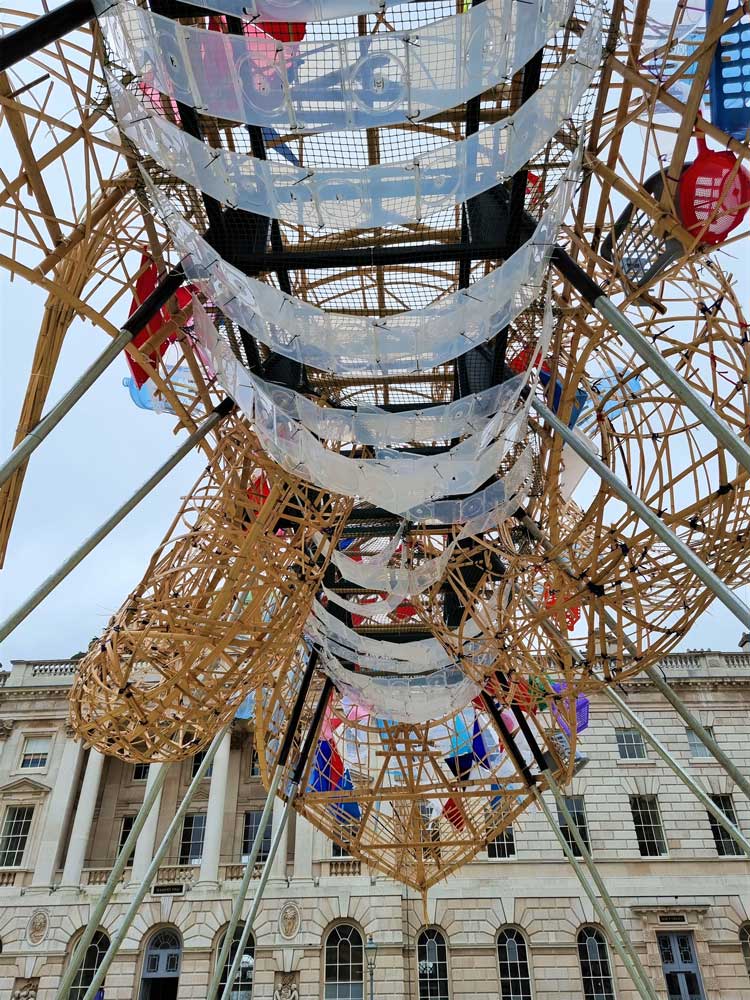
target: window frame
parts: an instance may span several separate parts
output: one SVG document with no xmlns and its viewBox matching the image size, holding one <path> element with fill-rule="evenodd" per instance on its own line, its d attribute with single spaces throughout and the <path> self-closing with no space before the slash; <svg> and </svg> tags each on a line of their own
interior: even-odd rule
<svg viewBox="0 0 750 1000">
<path fill-rule="evenodd" d="M 205 845 L 206 813 L 195 812 L 186 814 L 183 820 L 178 860 L 178 866 L 192 866 L 196 867 L 201 864 Z M 193 851 L 193 846 L 196 842 L 194 837 L 195 819 L 202 819 L 202 826 L 200 840 L 200 850 L 198 854 Z M 188 820 L 190 820 L 190 842 L 187 846 L 185 837 Z M 186 850 L 189 845 L 190 849 Z"/>
<path fill-rule="evenodd" d="M 639 794 L 629 795 L 629 802 L 632 821 L 640 856 L 644 858 L 663 858 L 669 856 L 669 847 L 657 794 Z M 658 821 L 658 827 L 664 850 L 656 852 L 644 852 L 643 846 L 647 844 L 647 839 L 641 840 L 638 833 L 639 828 L 636 819 L 634 804 L 636 800 L 642 800 L 651 803 L 655 806 L 655 810 Z M 657 843 L 657 838 L 653 837 L 654 843 Z M 655 829 L 652 823 L 651 830 Z M 646 828 L 641 824 L 642 829 Z"/>
<path fill-rule="evenodd" d="M 70 988 L 68 1000 L 83 1000 L 86 993 L 110 945 L 110 939 L 105 931 L 99 928 L 95 933 L 85 952 L 83 959 Z M 79 932 L 70 942 L 67 966 L 70 962 L 77 943 L 83 932 Z M 87 966 L 87 962 L 92 956 L 92 949 L 96 949 L 97 954 L 92 965 Z M 84 977 L 90 973 L 85 982 Z"/>
<path fill-rule="evenodd" d="M 143 783 L 147 782 L 150 771 L 150 763 L 137 762 L 133 765 L 133 769 L 131 779 L 134 783 Z M 145 768 L 145 774 L 141 777 L 138 776 L 138 769 L 142 769 Z"/>
<path fill-rule="evenodd" d="M 688 745 L 689 755 L 692 761 L 704 761 L 715 762 L 713 755 L 692 728 L 686 727 L 685 732 Z M 703 727 L 715 741 L 716 737 L 713 725 L 707 725 Z"/>
<path fill-rule="evenodd" d="M 136 814 L 125 814 L 120 819 L 120 826 L 118 838 L 118 843 L 116 856 L 118 857 L 123 847 L 125 842 L 131 831 L 136 818 Z M 135 850 L 134 847 L 125 863 L 125 867 L 132 867 Z"/>
<path fill-rule="evenodd" d="M 242 863 L 246 863 L 249 858 L 252 849 L 252 845 L 259 825 L 258 821 L 262 815 L 262 809 L 245 809 L 243 813 L 240 849 L 240 858 Z M 273 830 L 273 821 L 271 820 L 266 826 L 256 863 L 264 863 L 270 852 Z M 251 836 L 248 836 L 248 820 L 251 815 L 257 817 Z"/>
<path fill-rule="evenodd" d="M 0 869 L 6 869 L 17 870 L 22 868 L 31 837 L 33 823 L 36 810 L 34 804 L 14 803 L 8 803 L 4 809 L 2 824 L 0 828 Z M 16 823 L 16 819 L 10 821 L 11 813 L 21 810 L 27 811 L 30 815 L 22 821 L 27 823 L 24 833 L 12 833 L 6 829 L 11 821 Z M 22 835 L 24 839 L 20 852 L 17 846 L 11 850 L 10 846 L 4 847 L 5 841 L 14 838 L 20 838 Z M 11 854 L 18 856 L 16 861 L 10 862 L 2 860 L 5 854 Z"/>
<path fill-rule="evenodd" d="M 495 947 L 499 978 L 499 994 L 500 1000 L 533 1000 L 534 995 L 533 974 L 531 958 L 531 952 L 526 936 L 522 930 L 514 925 L 504 925 L 498 929 L 495 939 Z M 526 969 L 524 983 L 522 970 L 509 976 L 503 974 L 503 961 L 500 951 L 502 945 L 508 942 L 501 942 L 501 937 L 505 935 L 510 938 L 511 933 L 517 950 L 520 943 L 523 951 L 523 959 L 519 960 L 518 955 L 513 961 L 518 967 L 525 963 Z M 512 961 L 508 958 L 504 963 L 510 967 Z M 509 992 L 504 992 L 506 981 L 509 987 Z"/>
<path fill-rule="evenodd" d="M 584 795 L 564 795 L 563 797 L 568 810 L 571 814 L 585 847 L 589 855 L 593 855 Z M 558 825 L 575 858 L 583 857 L 558 807 L 557 813 Z M 583 828 L 579 821 L 579 809 L 576 803 L 580 803 L 580 812 L 583 818 Z"/>
<path fill-rule="evenodd" d="M 28 772 L 41 773 L 45 773 L 48 769 L 52 756 L 52 752 L 54 741 L 54 733 L 48 731 L 44 732 L 30 731 L 22 733 L 21 751 L 18 760 L 18 764 L 14 773 L 28 774 Z M 43 755 L 30 752 L 27 753 L 26 747 L 28 743 L 35 740 L 44 740 L 47 744 L 47 748 L 44 754 L 44 759 L 43 763 L 25 765 L 24 760 L 27 755 L 31 757 Z"/>
<path fill-rule="evenodd" d="M 335 923 L 327 932 L 323 940 L 322 973 L 323 983 L 322 1000 L 365 1000 L 366 995 L 365 974 L 367 967 L 364 936 L 360 929 L 354 923 L 347 921 Z M 342 935 L 345 928 L 350 932 L 346 940 L 350 943 L 350 955 L 356 946 L 356 938 L 359 939 L 361 979 L 354 978 L 329 980 L 329 948 L 334 935 Z M 344 967 L 339 961 L 340 950 L 336 952 L 336 969 Z M 350 960 L 347 966 L 351 969 L 357 969 L 356 961 Z M 340 949 L 342 942 L 340 937 L 336 947 Z M 361 985 L 361 990 L 351 989 L 357 985 Z"/>
<path fill-rule="evenodd" d="M 194 754 L 190 759 L 190 780 L 192 781 L 196 776 L 198 771 L 208 752 L 207 748 L 206 750 L 201 750 Z M 214 761 L 212 760 L 201 780 L 206 780 L 211 778 L 213 773 L 213 767 Z"/>
<path fill-rule="evenodd" d="M 488 860 L 504 862 L 515 859 L 517 855 L 514 829 L 512 823 L 501 831 L 498 835 L 488 842 L 486 848 Z M 497 851 L 499 844 L 501 842 L 511 849 L 504 854 L 492 853 L 493 850 Z"/>
<path fill-rule="evenodd" d="M 433 925 L 421 927 L 415 940 L 415 953 L 417 968 L 417 984 L 418 1000 L 451 1000 L 451 979 L 447 939 L 444 933 L 440 928 Z M 423 976 L 422 965 L 427 962 L 427 958 L 420 958 L 421 941 L 431 934 L 430 940 L 435 941 L 438 952 L 442 949 L 443 954 L 442 958 L 438 955 L 435 962 L 439 971 L 434 981 L 438 989 L 432 990 L 432 981 L 428 980 Z M 444 975 L 439 974 L 441 965 L 444 970 Z M 427 989 L 422 989 L 424 984 Z"/>
<path fill-rule="evenodd" d="M 576 934 L 576 948 L 583 991 L 584 1000 L 616 1000 L 617 995 L 610 952 L 609 942 L 605 933 L 597 925 L 585 924 L 579 928 Z M 584 957 L 582 953 L 584 947 L 587 953 L 585 960 L 589 963 L 593 962 L 590 951 L 588 942 L 596 937 L 599 951 L 596 961 L 600 967 L 596 972 L 585 972 L 584 967 Z M 608 984 L 605 990 L 598 991 L 596 987 L 592 988 L 598 979 L 607 980 Z M 590 935 L 583 943 L 582 936 L 586 934 Z M 604 959 L 601 953 L 602 945 L 604 949 Z M 602 968 L 606 962 L 606 969 Z"/>
<path fill-rule="evenodd" d="M 740 926 L 739 936 L 740 946 L 749 982 L 750 980 L 750 922 L 747 922 Z"/>
<path fill-rule="evenodd" d="M 648 750 L 646 742 L 641 732 L 636 728 L 619 727 L 615 729 L 615 734 L 616 746 L 618 750 L 618 760 L 628 764 L 636 762 L 648 761 Z M 623 750 L 634 749 L 637 746 L 642 749 L 642 753 L 637 754 L 623 753 Z M 620 737 L 634 737 L 630 741 Z"/>
<path fill-rule="evenodd" d="M 253 994 L 255 957 L 256 947 L 255 936 L 251 930 L 242 956 L 250 953 L 252 961 L 250 968 L 249 983 L 242 981 L 245 971 L 241 962 L 240 970 L 230 993 L 231 1000 L 251 1000 Z M 244 922 L 240 921 L 236 928 L 232 944 L 220 978 L 219 990 L 217 995 L 221 996 L 226 986 L 228 973 L 237 951 L 237 945 L 244 929 Z M 218 938 L 213 965 L 214 972 L 218 967 L 218 962 L 227 935 L 228 927 L 224 927 Z"/>
<path fill-rule="evenodd" d="M 706 813 L 716 849 L 717 856 L 729 858 L 734 857 L 745 857 L 745 852 L 717 821 L 713 814 L 706 809 Z M 739 824 L 732 796 L 728 793 L 712 794 L 708 795 L 714 803 L 725 815 L 728 820 L 739 830 Z M 725 799 L 730 808 L 726 809 L 726 803 L 716 801 Z"/>
</svg>

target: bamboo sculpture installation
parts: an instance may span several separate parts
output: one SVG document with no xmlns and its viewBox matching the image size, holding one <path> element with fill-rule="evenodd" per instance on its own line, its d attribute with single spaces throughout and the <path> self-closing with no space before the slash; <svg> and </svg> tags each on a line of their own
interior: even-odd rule
<svg viewBox="0 0 750 1000">
<path fill-rule="evenodd" d="M 133 761 L 170 761 L 191 756 L 206 745 L 236 712 L 245 697 L 265 679 L 275 661 L 269 651 L 281 660 L 290 658 L 326 564 L 325 550 L 313 540 L 317 531 L 336 544 L 349 501 L 311 489 L 271 466 L 242 418 L 234 416 L 223 427 L 208 467 L 185 500 L 165 539 L 152 558 L 142 580 L 81 663 L 71 695 L 71 721 L 80 738 L 105 753 Z"/>
</svg>

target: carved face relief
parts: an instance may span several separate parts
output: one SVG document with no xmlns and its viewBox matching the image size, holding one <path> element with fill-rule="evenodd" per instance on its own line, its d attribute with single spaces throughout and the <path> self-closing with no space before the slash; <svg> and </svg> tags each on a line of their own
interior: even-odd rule
<svg viewBox="0 0 750 1000">
<path fill-rule="evenodd" d="M 301 920 L 299 909 L 296 904 L 292 902 L 288 902 L 284 906 L 281 911 L 279 918 L 279 931 L 282 937 L 288 940 L 296 936 L 299 929 Z"/>
<path fill-rule="evenodd" d="M 28 940 L 32 945 L 36 945 L 40 943 L 45 939 L 49 925 L 48 913 L 44 910 L 37 910 L 32 915 L 28 923 L 26 935 Z"/>
</svg>

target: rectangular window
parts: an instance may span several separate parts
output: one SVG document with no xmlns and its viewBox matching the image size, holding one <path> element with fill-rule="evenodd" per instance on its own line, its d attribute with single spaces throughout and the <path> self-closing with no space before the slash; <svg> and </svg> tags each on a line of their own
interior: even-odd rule
<svg viewBox="0 0 750 1000">
<path fill-rule="evenodd" d="M 22 863 L 27 842 L 33 814 L 33 807 L 12 806 L 7 809 L 0 839 L 0 867 L 19 867 Z"/>
<path fill-rule="evenodd" d="M 250 759 L 250 777 L 260 777 L 260 771 L 259 758 L 257 750 L 254 746 L 251 750 Z"/>
<path fill-rule="evenodd" d="M 246 862 L 250 855 L 253 843 L 259 827 L 262 813 L 259 809 L 245 812 L 244 817 L 242 848 L 242 861 Z M 268 823 L 266 827 L 256 862 L 264 862 L 268 856 L 270 849 L 272 830 L 272 823 Z"/>
<path fill-rule="evenodd" d="M 186 814 L 183 825 L 179 861 L 179 865 L 199 865 L 201 861 L 204 843 L 206 814 Z"/>
<path fill-rule="evenodd" d="M 148 777 L 150 765 L 147 763 L 136 763 L 133 768 L 133 781 L 146 781 Z"/>
<path fill-rule="evenodd" d="M 590 852 L 590 848 L 583 796 L 565 796 L 565 803 L 574 821 L 586 849 Z M 574 856 L 581 857 L 581 853 L 559 809 L 558 810 L 558 820 L 559 826 Z"/>
<path fill-rule="evenodd" d="M 692 729 L 688 728 L 686 732 L 689 747 L 691 756 L 700 759 L 713 759 L 711 752 Z M 713 728 L 709 726 L 704 727 L 711 737 L 714 738 Z"/>
<path fill-rule="evenodd" d="M 48 762 L 50 743 L 50 737 L 27 737 L 24 742 L 23 752 L 20 765 L 22 769 L 37 769 L 46 767 Z"/>
<path fill-rule="evenodd" d="M 488 857 L 491 859 L 507 859 L 515 856 L 516 852 L 515 849 L 514 834 L 512 826 L 509 826 L 493 840 L 488 843 L 487 847 Z"/>
<path fill-rule="evenodd" d="M 192 759 L 191 774 L 191 778 L 195 778 L 196 775 L 207 754 L 207 750 L 203 750 L 195 754 Z M 211 777 L 213 768 L 213 761 L 212 761 L 203 777 L 207 779 Z"/>
<path fill-rule="evenodd" d="M 667 848 L 663 830 L 656 796 L 650 795 L 634 795 L 630 797 L 631 811 L 640 853 L 644 857 L 662 856 L 667 854 Z"/>
<path fill-rule="evenodd" d="M 351 856 L 350 852 L 346 848 L 335 842 L 332 842 L 332 855 L 331 855 L 333 859 L 350 858 Z"/>
<path fill-rule="evenodd" d="M 646 746 L 642 735 L 638 729 L 617 729 L 615 732 L 618 750 L 620 759 L 631 760 L 642 760 L 647 758 Z"/>
<path fill-rule="evenodd" d="M 657 938 L 667 989 L 668 1000 L 706 1000 L 692 934 L 688 932 L 658 933 Z"/>
<path fill-rule="evenodd" d="M 717 852 L 719 856 L 738 856 L 744 854 L 743 850 L 721 825 L 711 813 L 707 813 Z M 714 803 L 734 826 L 739 827 L 731 795 L 725 794 L 714 794 L 710 796 Z"/>
<path fill-rule="evenodd" d="M 127 815 L 122 818 L 118 846 L 118 856 L 124 845 L 126 840 L 132 829 L 135 818 L 133 815 Z M 131 851 L 126 863 L 127 867 L 132 865 L 134 851 Z"/>
</svg>

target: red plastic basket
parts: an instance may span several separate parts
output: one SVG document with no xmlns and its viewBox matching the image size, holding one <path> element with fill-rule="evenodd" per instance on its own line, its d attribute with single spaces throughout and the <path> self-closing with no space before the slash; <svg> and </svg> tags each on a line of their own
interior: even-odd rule
<svg viewBox="0 0 750 1000">
<path fill-rule="evenodd" d="M 750 199 L 750 174 L 742 167 L 736 168 L 737 158 L 731 151 L 710 151 L 703 136 L 697 136 L 696 140 L 698 147 L 698 154 L 694 162 L 685 169 L 680 178 L 677 191 L 680 217 L 685 228 L 703 243 L 714 245 L 721 242 L 742 222 L 747 212 Z"/>
</svg>

